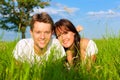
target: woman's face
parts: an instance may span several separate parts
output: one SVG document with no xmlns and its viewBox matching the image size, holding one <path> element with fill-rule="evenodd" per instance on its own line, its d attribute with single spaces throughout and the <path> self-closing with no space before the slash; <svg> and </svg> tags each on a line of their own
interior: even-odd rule
<svg viewBox="0 0 120 80">
<path fill-rule="evenodd" d="M 56 29 L 56 34 L 58 39 L 62 45 L 62 46 L 66 48 L 70 48 L 74 42 L 74 37 L 75 33 L 73 33 L 73 32 L 66 29 L 65 28 L 63 25 L 61 28 Z"/>
</svg>

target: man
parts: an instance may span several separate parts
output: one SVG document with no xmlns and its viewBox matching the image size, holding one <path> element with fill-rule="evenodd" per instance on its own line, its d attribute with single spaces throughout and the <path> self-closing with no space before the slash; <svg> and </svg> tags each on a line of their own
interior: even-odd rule
<svg viewBox="0 0 120 80">
<path fill-rule="evenodd" d="M 65 57 L 65 52 L 62 46 L 57 39 L 53 39 L 52 36 L 54 28 L 54 23 L 52 19 L 47 13 L 43 12 L 42 13 L 33 15 L 32 18 L 31 22 L 30 33 L 32 37 L 32 38 L 27 39 L 23 39 L 18 42 L 14 50 L 13 51 L 15 59 L 20 61 L 22 62 L 26 61 L 30 63 L 34 63 L 35 61 L 40 62 L 42 59 L 47 60 L 48 60 L 49 56 L 52 54 L 55 59 L 55 60 L 63 57 L 64 55 Z"/>
</svg>

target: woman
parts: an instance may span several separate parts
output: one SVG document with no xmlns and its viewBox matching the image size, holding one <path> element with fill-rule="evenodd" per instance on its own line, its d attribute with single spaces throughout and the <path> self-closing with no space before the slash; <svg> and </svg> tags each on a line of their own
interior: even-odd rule
<svg viewBox="0 0 120 80">
<path fill-rule="evenodd" d="M 94 40 L 90 40 L 85 38 L 81 38 L 77 30 L 73 24 L 69 20 L 65 19 L 61 19 L 55 23 L 55 34 L 58 39 L 61 43 L 65 50 L 67 55 L 67 60 L 70 66 L 71 65 L 72 65 L 79 61 L 86 62 L 87 59 L 91 59 L 88 61 L 92 61 L 90 60 L 95 61 L 96 59 L 96 54 L 98 51 L 96 44 L 92 41 Z"/>
</svg>

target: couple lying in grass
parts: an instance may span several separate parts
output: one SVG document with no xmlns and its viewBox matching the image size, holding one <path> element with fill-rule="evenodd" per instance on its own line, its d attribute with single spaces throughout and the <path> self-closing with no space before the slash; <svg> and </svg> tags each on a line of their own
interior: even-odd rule
<svg viewBox="0 0 120 80">
<path fill-rule="evenodd" d="M 43 13 L 33 15 L 32 18 L 31 22 L 30 33 L 32 38 L 27 39 L 23 39 L 18 42 L 14 50 L 13 51 L 14 58 L 18 61 L 23 62 L 27 61 L 28 62 L 34 65 L 35 61 L 39 62 L 43 59 L 48 60 L 49 57 L 52 52 L 53 56 L 54 61 L 55 60 L 60 59 L 64 57 L 66 58 L 67 63 L 69 66 L 73 66 L 76 65 L 76 62 L 82 62 L 86 63 L 87 58 L 91 59 L 88 61 L 92 62 L 90 61 L 94 62 L 96 59 L 96 54 L 98 51 L 97 47 L 94 41 L 85 38 L 81 38 L 78 32 L 82 29 L 79 26 L 76 30 L 75 26 L 68 20 L 66 19 L 61 19 L 54 24 L 54 23 L 51 17 L 45 12 L 41 12 Z M 54 38 L 52 37 L 53 33 L 56 35 L 56 38 Z"/>
</svg>

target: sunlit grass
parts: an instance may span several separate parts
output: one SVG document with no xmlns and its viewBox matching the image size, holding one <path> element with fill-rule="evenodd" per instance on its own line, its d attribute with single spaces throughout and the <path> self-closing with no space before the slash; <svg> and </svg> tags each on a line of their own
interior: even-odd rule
<svg viewBox="0 0 120 80">
<path fill-rule="evenodd" d="M 49 60 L 48 62 L 44 62 L 44 63 L 38 66 L 38 64 L 37 63 L 31 66 L 30 64 L 26 62 L 27 63 L 16 64 L 14 59 L 12 55 L 12 51 L 14 48 L 17 42 L 17 40 L 9 42 L 7 41 L 8 42 L 1 41 L 0 44 L 0 80 L 120 80 L 120 37 L 118 36 L 116 37 L 106 37 L 108 38 L 103 37 L 102 39 L 94 40 L 96 43 L 99 51 L 97 55 L 97 59 L 95 63 L 92 66 L 91 70 L 89 71 L 87 71 L 85 67 L 81 65 L 76 69 L 72 68 L 70 69 L 72 70 L 68 70 L 64 67 L 63 62 L 63 60 L 53 61 Z"/>
</svg>

